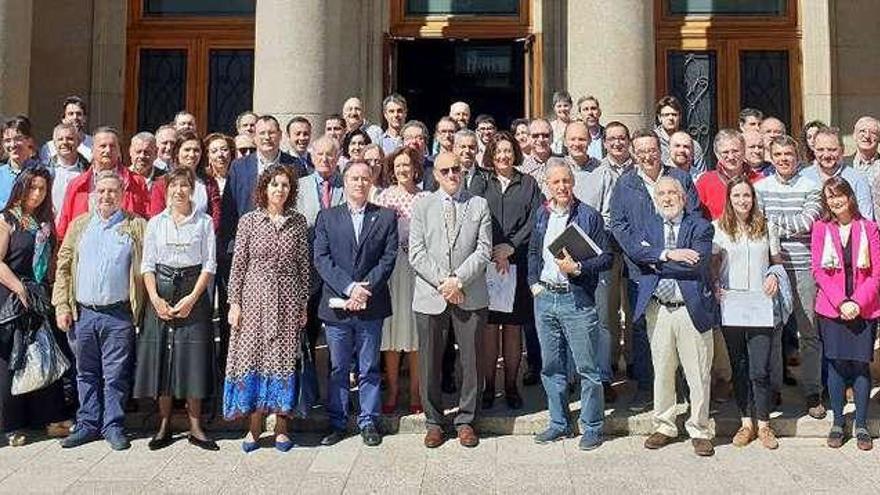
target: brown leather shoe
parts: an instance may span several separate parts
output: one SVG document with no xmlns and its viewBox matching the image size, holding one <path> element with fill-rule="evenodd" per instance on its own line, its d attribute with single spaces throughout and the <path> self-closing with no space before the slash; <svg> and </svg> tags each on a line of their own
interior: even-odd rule
<svg viewBox="0 0 880 495">
<path fill-rule="evenodd" d="M 479 438 L 473 428 L 469 425 L 464 425 L 458 428 L 458 439 L 461 445 L 465 447 L 476 447 L 479 443 Z"/>
<path fill-rule="evenodd" d="M 644 444 L 645 448 L 653 450 L 659 449 L 668 445 L 674 440 L 674 438 L 658 432 L 655 432 L 649 436 L 646 440 Z"/>
<path fill-rule="evenodd" d="M 692 444 L 694 451 L 698 456 L 705 457 L 713 456 L 715 452 L 714 447 L 711 441 L 712 440 L 697 438 L 692 439 Z"/>
<path fill-rule="evenodd" d="M 438 427 L 428 427 L 426 435 L 424 439 L 424 445 L 428 448 L 436 448 L 441 446 L 445 442 L 446 438 L 444 433 L 442 429 Z"/>
<path fill-rule="evenodd" d="M 737 447 L 745 447 L 755 439 L 755 434 L 754 429 L 746 426 L 742 426 L 735 434 L 732 439 L 732 444 Z"/>
</svg>

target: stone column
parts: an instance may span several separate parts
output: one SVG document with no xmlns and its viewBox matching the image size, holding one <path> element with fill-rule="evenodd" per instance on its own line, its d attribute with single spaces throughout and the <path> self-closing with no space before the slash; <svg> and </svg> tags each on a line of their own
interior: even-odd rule
<svg viewBox="0 0 880 495">
<path fill-rule="evenodd" d="M 655 94 L 655 43 L 653 2 L 642 0 L 568 0 L 567 20 L 567 86 L 574 99 L 590 93 L 599 99 L 603 113 L 602 122 L 620 120 L 632 129 L 648 126 L 652 123 Z"/>
<path fill-rule="evenodd" d="M 283 127 L 292 115 L 303 115 L 311 120 L 316 129 L 323 126 L 323 118 L 332 113 L 340 113 L 345 98 L 359 93 L 366 83 L 367 71 L 363 69 L 360 55 L 365 31 L 359 14 L 367 11 L 343 0 L 261 0 L 257 2 L 256 17 L 254 111 L 276 115 Z"/>
<path fill-rule="evenodd" d="M 32 13 L 32 0 L 0 0 L 0 115 L 9 116 L 19 113 L 28 113 L 29 107 Z"/>
</svg>

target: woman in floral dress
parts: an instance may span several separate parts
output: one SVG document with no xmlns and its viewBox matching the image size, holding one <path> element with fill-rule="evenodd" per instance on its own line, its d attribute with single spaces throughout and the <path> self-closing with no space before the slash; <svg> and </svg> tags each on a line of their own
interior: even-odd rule
<svg viewBox="0 0 880 495">
<path fill-rule="evenodd" d="M 399 391 L 399 373 L 401 353 L 406 353 L 410 372 L 409 397 L 409 413 L 414 414 L 422 412 L 419 390 L 418 359 L 418 341 L 414 314 L 411 309 L 414 285 L 414 273 L 408 261 L 408 249 L 409 227 L 413 204 L 421 194 L 417 184 L 422 178 L 421 157 L 411 147 L 401 147 L 385 158 L 385 175 L 391 185 L 377 197 L 377 204 L 394 210 L 397 214 L 398 224 L 399 249 L 396 263 L 390 283 L 390 289 L 392 297 L 392 315 L 384 321 L 381 346 L 384 356 L 388 389 L 386 399 L 382 408 L 384 414 L 393 414 L 396 410 Z"/>
<path fill-rule="evenodd" d="M 309 291 L 310 267 L 306 219 L 294 209 L 297 187 L 295 172 L 286 166 L 270 166 L 260 175 L 254 197 L 256 208 L 242 217 L 238 227 L 229 284 L 229 322 L 231 331 L 224 387 L 224 416 L 229 419 L 250 416 L 249 431 L 241 447 L 247 453 L 257 448 L 264 414 L 276 414 L 275 447 L 283 451 L 289 450 L 293 444 L 288 435 L 287 418 L 294 410 L 298 388 L 296 364 L 301 352 L 301 332 L 306 322 L 306 308 Z"/>
</svg>

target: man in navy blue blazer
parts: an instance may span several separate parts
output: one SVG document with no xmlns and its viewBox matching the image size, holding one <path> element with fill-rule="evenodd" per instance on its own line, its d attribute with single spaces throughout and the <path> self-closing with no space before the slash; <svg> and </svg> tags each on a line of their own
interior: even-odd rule
<svg viewBox="0 0 880 495">
<path fill-rule="evenodd" d="M 620 176 L 613 189 L 610 202 L 610 217 L 609 228 L 620 246 L 637 243 L 641 240 L 640 227 L 657 214 L 654 203 L 656 182 L 659 178 L 667 176 L 675 178 L 682 184 L 686 195 L 685 210 L 699 212 L 700 204 L 693 182 L 689 174 L 676 168 L 662 165 L 660 158 L 661 153 L 659 140 L 653 130 L 638 130 L 633 133 L 632 140 L 633 153 L 637 166 Z M 630 377 L 637 382 L 637 391 L 629 406 L 631 411 L 640 412 L 651 406 L 652 374 L 651 355 L 644 320 L 633 318 L 632 323 L 632 357 Z M 627 278 L 627 294 L 630 306 L 634 308 L 637 292 L 637 276 L 632 276 Z M 624 250 L 625 265 L 629 273 L 638 274 L 638 269 Z"/>
<path fill-rule="evenodd" d="M 654 187 L 654 200 L 658 213 L 633 229 L 631 241 L 621 246 L 638 270 L 638 295 L 634 311 L 635 318 L 645 316 L 654 366 L 654 419 L 656 430 L 645 442 L 645 448 L 657 449 L 669 444 L 679 434 L 676 422 L 676 370 L 681 365 L 689 387 L 690 417 L 685 425 L 697 455 L 710 456 L 714 454 L 712 442 L 713 433 L 709 420 L 710 390 L 710 373 L 713 356 L 713 329 L 720 325 L 720 310 L 713 291 L 710 265 L 714 227 L 697 212 L 685 211 L 686 193 L 679 180 L 670 176 L 659 177 Z"/>
<path fill-rule="evenodd" d="M 364 444 L 374 447 L 382 442 L 378 426 L 381 404 L 380 375 L 380 349 L 383 320 L 392 314 L 388 282 L 394 268 L 398 247 L 397 219 L 393 211 L 368 202 L 368 195 L 372 182 L 370 167 L 362 160 L 351 161 L 343 176 L 346 202 L 338 206 L 319 211 L 315 225 L 314 262 L 323 283 L 318 315 L 324 323 L 331 364 L 327 408 L 332 431 L 322 441 L 322 445 L 332 445 L 345 438 L 348 413 L 349 376 L 353 352 L 356 352 L 360 411 L 357 421 Z"/>
<path fill-rule="evenodd" d="M 246 156 L 237 159 L 231 164 L 221 204 L 221 223 L 218 236 L 219 246 L 217 256 L 225 255 L 231 257 L 233 253 L 233 246 L 239 218 L 254 208 L 253 193 L 259 174 L 271 165 L 285 165 L 294 168 L 299 178 L 308 172 L 288 154 L 279 149 L 282 135 L 278 121 L 272 115 L 265 115 L 258 118 L 255 130 L 256 151 Z"/>
<path fill-rule="evenodd" d="M 571 436 L 573 429 L 569 423 L 568 404 L 568 384 L 569 356 L 573 361 L 581 386 L 580 429 L 583 435 L 579 443 L 580 450 L 591 450 L 601 446 L 604 420 L 604 398 L 600 372 L 600 325 L 595 303 L 595 293 L 600 273 L 610 268 L 614 259 L 608 248 L 608 238 L 601 215 L 593 208 L 577 200 L 573 195 L 574 175 L 568 164 L 562 159 L 551 157 L 546 164 L 547 189 L 550 195 L 549 204 L 537 212 L 536 223 L 529 246 L 528 271 L 528 282 L 534 298 L 535 318 L 542 359 L 541 379 L 546 393 L 550 418 L 549 428 L 535 436 L 536 443 L 547 443 Z M 577 224 L 603 251 L 598 256 L 582 259 L 573 259 L 566 251 L 562 257 L 556 257 L 547 247 L 571 224 Z"/>
</svg>

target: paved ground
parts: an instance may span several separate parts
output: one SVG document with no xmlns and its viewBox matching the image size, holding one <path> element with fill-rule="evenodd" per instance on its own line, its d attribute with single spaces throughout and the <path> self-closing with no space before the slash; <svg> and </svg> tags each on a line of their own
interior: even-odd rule
<svg viewBox="0 0 880 495">
<path fill-rule="evenodd" d="M 706 493 L 707 487 L 716 493 L 810 493 L 833 490 L 842 493 L 877 493 L 877 480 L 880 476 L 880 449 L 865 453 L 857 450 L 852 441 L 836 452 L 824 446 L 822 439 L 782 438 L 780 449 L 772 453 L 755 444 L 743 449 L 721 444 L 714 458 L 697 458 L 686 441 L 657 452 L 642 449 L 643 436 L 611 438 L 599 451 L 578 452 L 576 439 L 539 447 L 526 435 L 485 438 L 479 447 L 468 450 L 451 441 L 435 451 L 423 448 L 420 435 L 404 434 L 387 437 L 381 447 L 367 449 L 356 436 L 333 447 L 299 447 L 284 455 L 268 448 L 246 455 L 238 451 L 239 439 L 222 439 L 220 453 L 203 452 L 180 440 L 165 451 L 149 452 L 145 438 L 137 439 L 129 452 L 113 452 L 101 441 L 73 450 L 62 450 L 55 441 L 43 441 L 20 448 L 0 448 L 0 493 L 439 493 L 450 494 L 473 493 Z M 300 437 L 306 443 L 315 443 L 317 436 Z"/>
</svg>

